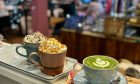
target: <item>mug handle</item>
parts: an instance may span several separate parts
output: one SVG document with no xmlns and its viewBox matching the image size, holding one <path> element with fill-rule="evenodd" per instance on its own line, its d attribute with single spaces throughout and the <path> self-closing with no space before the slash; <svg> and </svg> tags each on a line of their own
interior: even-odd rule
<svg viewBox="0 0 140 84">
<path fill-rule="evenodd" d="M 27 55 L 24 55 L 18 52 L 18 49 L 22 47 L 23 48 L 25 49 L 24 45 L 20 46 L 17 46 L 16 49 L 17 54 L 18 54 L 24 57 L 27 57 Z"/>
<path fill-rule="evenodd" d="M 40 63 L 36 61 L 33 59 L 31 58 L 34 56 L 38 56 L 40 58 L 39 54 L 36 52 L 32 52 L 29 56 L 29 61 L 30 59 L 31 63 L 35 64 L 37 67 L 41 67 Z"/>
</svg>

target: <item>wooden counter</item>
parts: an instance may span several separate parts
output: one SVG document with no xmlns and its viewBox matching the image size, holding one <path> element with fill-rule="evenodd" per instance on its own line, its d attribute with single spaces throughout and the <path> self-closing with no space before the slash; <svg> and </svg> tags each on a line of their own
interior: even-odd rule
<svg viewBox="0 0 140 84">
<path fill-rule="evenodd" d="M 81 32 L 79 33 L 74 30 L 62 29 L 61 33 L 62 41 L 62 42 L 68 46 L 68 48 L 67 55 L 71 57 L 75 58 L 81 63 L 84 58 L 91 55 L 97 55 L 97 54 L 101 55 L 105 55 L 113 57 L 117 59 L 118 60 L 124 58 L 129 60 L 133 62 L 133 63 L 137 63 L 140 64 L 140 45 L 139 41 L 135 40 L 125 39 L 118 39 L 120 40 L 113 38 L 106 38 L 104 34 L 100 33 L 86 32 Z"/>
</svg>

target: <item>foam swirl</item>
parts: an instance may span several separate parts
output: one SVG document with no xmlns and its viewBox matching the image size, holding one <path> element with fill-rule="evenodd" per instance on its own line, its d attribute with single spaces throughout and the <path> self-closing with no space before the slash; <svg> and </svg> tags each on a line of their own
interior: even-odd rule
<svg viewBox="0 0 140 84">
<path fill-rule="evenodd" d="M 106 67 L 110 65 L 110 62 L 105 60 L 100 59 L 96 59 L 95 63 L 94 61 L 93 64 L 94 65 L 98 67 L 103 67 L 101 68 Z"/>
<path fill-rule="evenodd" d="M 83 63 L 87 66 L 94 69 L 111 69 L 117 67 L 118 63 L 117 60 L 114 59 L 110 57 L 97 55 L 98 56 L 90 56 L 86 58 L 85 58 Z"/>
</svg>

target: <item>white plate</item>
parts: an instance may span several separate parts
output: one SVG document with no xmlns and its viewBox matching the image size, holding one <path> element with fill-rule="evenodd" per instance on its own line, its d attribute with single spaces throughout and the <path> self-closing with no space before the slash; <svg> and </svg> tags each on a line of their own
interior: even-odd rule
<svg viewBox="0 0 140 84">
<path fill-rule="evenodd" d="M 11 45 L 2 49 L 0 49 L 0 65 L 4 66 L 17 71 L 30 76 L 44 81 L 49 82 L 53 82 L 62 77 L 63 76 L 67 75 L 69 71 L 71 71 L 72 70 L 75 63 L 77 63 L 77 60 L 67 57 L 67 59 L 66 57 L 67 61 L 64 67 L 63 73 L 60 74 L 55 76 L 49 76 L 41 72 L 41 70 L 36 67 L 32 64 L 27 63 L 27 58 L 21 56 L 17 54 L 15 49 L 16 49 L 17 46 L 20 46 L 18 45 Z M 25 51 L 21 51 L 24 53 L 25 53 Z"/>
<path fill-rule="evenodd" d="M 89 80 L 86 80 L 84 70 L 82 70 L 78 72 L 74 78 L 74 84 L 91 84 L 87 81 Z M 125 77 L 119 72 L 117 73 L 119 77 L 120 75 L 120 80 L 119 84 L 127 84 L 127 81 Z"/>
</svg>

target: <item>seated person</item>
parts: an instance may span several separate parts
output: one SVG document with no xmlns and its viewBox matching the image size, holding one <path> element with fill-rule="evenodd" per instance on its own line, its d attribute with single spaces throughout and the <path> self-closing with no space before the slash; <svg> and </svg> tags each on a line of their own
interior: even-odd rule
<svg viewBox="0 0 140 84">
<path fill-rule="evenodd" d="M 12 13 L 11 16 L 10 23 L 11 21 L 11 26 L 14 30 L 18 25 L 19 27 L 20 21 L 20 19 L 23 15 L 23 9 L 22 5 L 24 2 L 24 0 L 13 0 L 15 1 L 11 0 L 4 0 L 6 6 L 8 7 L 9 6 L 13 7 L 13 9 L 9 11 Z"/>
<path fill-rule="evenodd" d="M 8 11 L 6 10 L 5 5 L 3 0 L 0 0 L 0 17 L 7 16 L 9 15 Z"/>
<path fill-rule="evenodd" d="M 70 14 L 71 16 L 76 15 L 75 5 L 74 0 L 58 0 L 60 4 L 59 7 L 63 9 L 64 11 L 64 16 L 65 18 L 67 14 Z"/>
<path fill-rule="evenodd" d="M 74 29 L 78 31 L 81 31 L 82 27 L 82 24 L 87 14 L 87 7 L 82 5 L 78 5 L 76 9 L 77 9 L 77 15 L 68 17 L 69 18 L 66 18 L 64 26 L 64 28 L 70 29 Z"/>
<path fill-rule="evenodd" d="M 62 14 L 60 15 L 66 18 L 68 15 L 72 16 L 76 15 L 75 6 L 74 0 L 57 0 L 58 2 L 57 1 L 58 7 L 59 7 L 63 9 L 63 16 Z M 60 34 L 60 30 L 63 26 L 64 28 L 64 22 L 59 22 L 61 23 L 56 24 L 54 29 L 54 33 L 52 34 L 56 35 L 59 35 Z"/>
<path fill-rule="evenodd" d="M 7 9 L 6 8 L 3 0 L 0 0 L 0 33 L 3 34 L 4 34 L 3 28 L 6 27 L 10 27 L 10 15 Z"/>
</svg>

